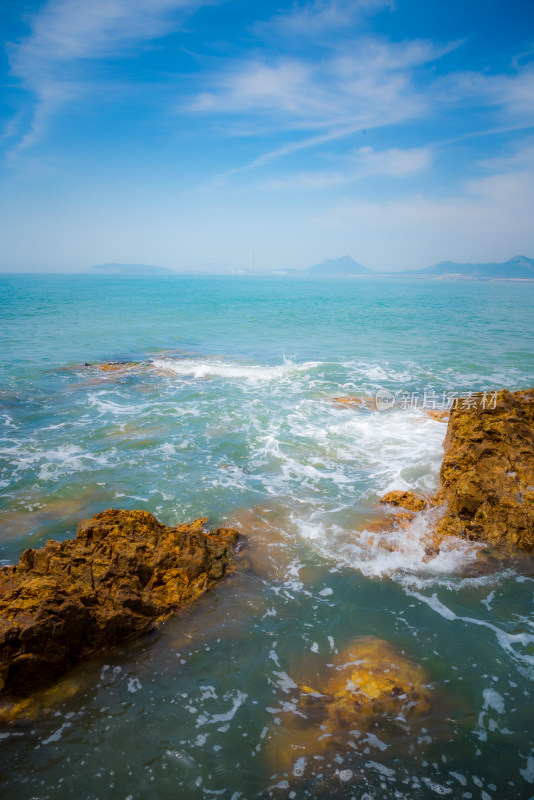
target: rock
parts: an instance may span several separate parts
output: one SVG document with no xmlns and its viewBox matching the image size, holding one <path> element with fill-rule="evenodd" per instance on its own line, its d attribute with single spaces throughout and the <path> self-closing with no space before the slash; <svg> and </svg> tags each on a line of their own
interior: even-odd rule
<svg viewBox="0 0 534 800">
<path fill-rule="evenodd" d="M 166 527 L 148 512 L 110 509 L 79 523 L 76 538 L 62 542 L 50 541 L 42 548 L 23 551 L 17 566 L 0 568 L 0 692 L 24 694 L 41 683 L 53 679 L 83 658 L 105 650 L 121 641 L 149 630 L 180 607 L 187 605 L 226 574 L 238 533 L 231 529 L 220 528 L 211 533 L 203 533 L 204 518 L 187 525 Z"/>
<path fill-rule="evenodd" d="M 450 416 L 450 412 L 447 410 L 443 410 L 423 409 L 423 413 L 427 416 L 437 421 L 443 422 L 447 422 Z"/>
<path fill-rule="evenodd" d="M 497 545 L 505 545 L 526 550 L 534 550 L 534 389 L 512 393 L 506 390 L 495 393 L 494 401 L 488 403 L 483 395 L 474 395 L 452 411 L 444 444 L 445 452 L 440 474 L 441 480 L 440 500 L 447 505 L 445 514 L 438 524 L 438 532 L 444 535 L 452 534 Z"/>
<path fill-rule="evenodd" d="M 400 507 L 407 510 L 416 512 L 421 511 L 429 507 L 431 504 L 428 500 L 423 497 L 417 495 L 410 491 L 404 491 L 397 490 L 389 492 L 380 499 L 380 504 L 386 504 L 396 507 Z"/>
<path fill-rule="evenodd" d="M 483 395 L 476 394 L 457 403 L 451 412 L 444 444 L 445 452 L 440 473 L 441 487 L 431 500 L 408 492 L 389 492 L 379 502 L 417 512 L 434 505 L 443 507 L 443 515 L 437 522 L 427 554 L 431 559 L 443 537 L 452 535 L 501 547 L 530 551 L 534 550 L 534 389 L 511 393 L 506 390 Z"/>
<path fill-rule="evenodd" d="M 377 410 L 376 397 L 367 397 L 345 396 L 332 398 L 332 401 L 344 405 L 355 407 L 360 407 L 375 411 Z"/>
<path fill-rule="evenodd" d="M 362 737 L 362 751 L 366 748 L 364 733 L 369 732 L 382 741 L 384 749 L 397 735 L 405 746 L 406 727 L 411 722 L 428 714 L 431 707 L 431 695 L 426 674 L 420 666 L 410 661 L 385 641 L 369 635 L 357 639 L 329 665 L 330 676 L 318 685 L 310 686 L 303 683 L 297 685 L 292 703 L 286 703 L 289 713 L 282 715 L 285 734 L 273 738 L 274 751 L 270 755 L 271 766 L 280 771 L 295 773 L 295 764 L 310 765 L 332 761 L 358 749 L 357 741 Z"/>
<path fill-rule="evenodd" d="M 126 371 L 140 366 L 135 362 L 104 362 L 104 363 L 92 365 L 93 367 L 101 370 L 107 372 Z"/>
</svg>

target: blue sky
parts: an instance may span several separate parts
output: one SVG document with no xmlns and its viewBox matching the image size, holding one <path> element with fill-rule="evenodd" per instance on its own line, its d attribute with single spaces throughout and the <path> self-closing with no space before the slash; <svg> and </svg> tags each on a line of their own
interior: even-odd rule
<svg viewBox="0 0 534 800">
<path fill-rule="evenodd" d="M 113 261 L 156 264 L 179 270 L 212 271 L 247 268 L 253 252 L 255 269 L 300 268 L 347 253 L 373 269 L 420 268 L 441 260 L 494 261 L 520 253 L 534 257 L 534 3 L 530 0 L 356 0 L 281 2 L 262 0 L 56 0 L 37 2 L 10 1 L 1 8 L 3 90 L 0 103 L 1 197 L 0 270 L 79 271 L 93 264 Z"/>
</svg>

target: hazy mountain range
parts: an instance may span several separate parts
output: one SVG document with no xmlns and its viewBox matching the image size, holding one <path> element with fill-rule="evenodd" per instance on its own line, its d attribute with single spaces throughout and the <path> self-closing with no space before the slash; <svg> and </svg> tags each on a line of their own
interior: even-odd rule
<svg viewBox="0 0 534 800">
<path fill-rule="evenodd" d="M 412 275 L 453 276 L 461 276 L 473 278 L 512 278 L 516 279 L 527 278 L 534 279 L 534 259 L 519 255 L 501 263 L 460 263 L 445 261 L 421 270 L 413 271 Z"/>
<path fill-rule="evenodd" d="M 329 275 L 333 276 L 350 275 L 376 275 L 376 272 L 366 267 L 355 261 L 352 257 L 346 255 L 336 259 L 327 259 L 303 271 L 308 274 L 317 275 Z"/>
<path fill-rule="evenodd" d="M 386 275 L 402 277 L 440 277 L 480 279 L 534 279 L 534 259 L 519 255 L 501 263 L 461 263 L 445 261 L 423 269 L 389 273 L 378 273 L 360 264 L 349 256 L 344 256 L 337 259 L 328 259 L 305 270 L 305 274 L 326 276 L 371 275 Z"/>
<path fill-rule="evenodd" d="M 501 263 L 461 263 L 446 261 L 421 269 L 398 272 L 379 272 L 370 269 L 356 261 L 349 255 L 334 259 L 327 259 L 304 270 L 291 269 L 280 271 L 273 270 L 273 274 L 289 274 L 293 276 L 347 277 L 354 276 L 415 278 L 419 277 L 460 279 L 527 279 L 534 280 L 534 259 L 519 255 Z M 128 264 L 110 263 L 91 266 L 90 271 L 105 274 L 146 275 L 180 274 L 173 270 L 163 267 L 141 264 Z"/>
</svg>

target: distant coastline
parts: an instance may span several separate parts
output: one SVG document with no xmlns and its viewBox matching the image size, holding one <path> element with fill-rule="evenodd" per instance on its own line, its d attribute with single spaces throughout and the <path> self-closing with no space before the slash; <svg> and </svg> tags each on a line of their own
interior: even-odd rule
<svg viewBox="0 0 534 800">
<path fill-rule="evenodd" d="M 254 276 L 348 278 L 404 278 L 408 279 L 425 278 L 436 280 L 534 282 L 534 259 L 519 255 L 512 258 L 505 262 L 475 263 L 462 263 L 446 261 L 418 270 L 407 270 L 395 272 L 375 271 L 354 260 L 351 256 L 346 255 L 335 259 L 329 258 L 303 270 L 278 268 L 262 271 L 247 269 L 231 270 L 227 272 L 201 273 L 184 271 L 180 272 L 163 267 L 141 264 L 129 264 L 111 263 L 91 266 L 90 273 L 121 275 L 173 275 L 186 274 Z"/>
<path fill-rule="evenodd" d="M 254 269 L 229 268 L 224 270 L 200 271 L 184 269 L 176 269 L 139 263 L 134 264 L 113 262 L 91 266 L 87 269 L 74 272 L 52 270 L 32 271 L 0 271 L 4 275 L 78 275 L 106 277 L 233 277 L 283 278 L 344 280 L 349 279 L 391 279 L 445 281 L 534 283 L 534 259 L 520 255 L 503 262 L 473 263 L 464 263 L 444 261 L 426 268 L 410 270 L 386 271 L 373 270 L 357 262 L 351 257 L 347 255 L 336 259 L 327 259 L 306 269 L 284 268 Z"/>
</svg>

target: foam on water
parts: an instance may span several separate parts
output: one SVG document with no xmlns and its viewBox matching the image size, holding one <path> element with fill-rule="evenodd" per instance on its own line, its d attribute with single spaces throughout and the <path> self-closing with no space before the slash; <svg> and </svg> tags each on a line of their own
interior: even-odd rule
<svg viewBox="0 0 534 800">
<path fill-rule="evenodd" d="M 468 565 L 476 562 L 481 545 L 465 542 L 454 537 L 441 545 L 439 554 L 430 558 L 427 552 L 428 540 L 436 515 L 434 510 L 420 513 L 410 525 L 396 530 L 380 532 L 364 530 L 348 531 L 337 524 L 328 524 L 323 521 L 321 511 L 306 517 L 292 514 L 292 521 L 299 535 L 308 542 L 319 552 L 338 566 L 357 570 L 367 577 L 376 578 L 388 577 L 408 586 L 423 586 L 434 583 L 450 586 L 449 576 L 462 573 Z M 485 582 L 488 577 L 480 577 L 479 582 Z"/>
<path fill-rule="evenodd" d="M 110 414 L 116 416 L 127 416 L 134 417 L 140 415 L 150 407 L 150 403 L 134 403 L 128 402 L 122 403 L 116 402 L 110 398 L 116 396 L 109 390 L 103 390 L 93 393 L 89 393 L 88 398 L 89 405 L 94 407 L 100 414 Z"/>
<path fill-rule="evenodd" d="M 153 359 L 151 363 L 155 368 L 181 376 L 190 376 L 196 379 L 218 377 L 229 379 L 243 379 L 249 381 L 270 381 L 290 378 L 293 374 L 308 371 L 318 366 L 318 362 L 295 363 L 290 359 L 284 359 L 282 364 L 273 366 L 253 365 L 247 365 L 211 359 L 178 359 L 165 358 L 161 359 Z"/>
<path fill-rule="evenodd" d="M 441 601 L 434 592 L 430 597 L 415 591 L 406 590 L 408 594 L 416 598 L 427 605 L 438 614 L 449 621 L 457 621 L 471 625 L 484 627 L 494 632 L 497 641 L 502 650 L 506 652 L 516 664 L 517 668 L 526 676 L 534 680 L 534 655 L 530 654 L 534 644 L 534 635 L 523 631 L 510 632 L 484 619 L 478 619 L 473 617 L 458 615 Z M 491 692 L 485 696 L 485 703 L 489 705 L 495 701 L 495 693 Z M 523 618 L 516 621 L 516 626 L 521 623 L 526 627 L 530 627 L 530 621 Z M 518 646 L 523 647 L 523 651 L 519 650 Z"/>
</svg>

